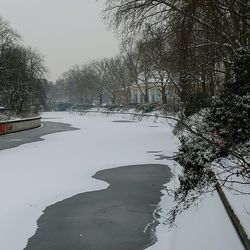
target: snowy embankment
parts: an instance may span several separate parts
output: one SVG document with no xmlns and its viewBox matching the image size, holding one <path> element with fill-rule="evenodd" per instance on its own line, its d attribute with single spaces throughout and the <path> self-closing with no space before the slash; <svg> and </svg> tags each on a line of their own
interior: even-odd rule
<svg viewBox="0 0 250 250">
<path fill-rule="evenodd" d="M 244 185 L 247 187 L 242 188 L 242 185 L 234 185 L 234 188 L 243 192 L 248 193 L 246 194 L 241 194 L 237 193 L 234 191 L 230 191 L 224 188 L 224 192 L 229 202 L 231 207 L 238 218 L 246 234 L 248 235 L 248 239 L 250 239 L 250 194 L 249 196 L 250 191 L 248 185 Z"/>
<path fill-rule="evenodd" d="M 42 116 L 48 121 L 69 123 L 81 130 L 59 133 L 45 136 L 44 141 L 27 144 L 11 149 L 0 152 L 1 163 L 0 168 L 0 197 L 1 201 L 0 212 L 0 249 L 7 250 L 20 250 L 24 248 L 28 240 L 36 231 L 36 222 L 46 207 L 59 201 L 79 193 L 106 188 L 108 184 L 91 177 L 99 170 L 128 165 L 157 163 L 169 165 L 173 172 L 178 171 L 174 163 L 164 158 L 177 150 L 178 143 L 172 134 L 172 129 L 164 119 L 148 119 L 137 122 L 111 122 L 128 118 L 124 116 L 102 116 L 94 115 L 80 116 L 75 114 L 61 113 L 47 113 Z M 217 195 L 215 195 L 204 200 L 199 208 L 195 208 L 182 214 L 177 220 L 175 228 L 170 232 L 164 222 L 166 213 L 171 206 L 172 200 L 168 195 L 164 195 L 159 206 L 162 210 L 161 224 L 157 228 L 156 236 L 159 242 L 147 249 L 164 250 L 198 250 L 203 249 L 212 250 L 239 250 L 243 249 Z M 167 185 L 172 189 L 175 184 L 174 180 Z"/>
</svg>

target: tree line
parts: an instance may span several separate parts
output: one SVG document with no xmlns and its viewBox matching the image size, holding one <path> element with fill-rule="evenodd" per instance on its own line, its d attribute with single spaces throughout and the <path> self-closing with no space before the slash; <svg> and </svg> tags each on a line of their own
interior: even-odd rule
<svg viewBox="0 0 250 250">
<path fill-rule="evenodd" d="M 104 93 L 108 95 L 113 103 L 125 102 L 129 100 L 128 88 L 134 83 L 143 96 L 143 102 L 147 103 L 149 99 L 150 81 L 154 82 L 158 89 L 161 96 L 162 104 L 167 104 L 167 88 L 169 84 L 173 85 L 175 92 L 187 114 L 191 114 L 199 109 L 210 105 L 212 97 L 218 94 L 226 81 L 232 77 L 233 59 L 238 49 L 249 44 L 249 0 L 241 1 L 237 0 L 201 1 L 197 0 L 181 1 L 165 0 L 161 1 L 107 0 L 104 12 L 104 18 L 110 27 L 114 29 L 120 38 L 120 53 L 116 57 L 97 60 L 82 66 L 76 66 L 62 75 L 58 82 L 70 100 L 80 103 L 91 100 L 94 94 L 100 96 Z M 89 69 L 93 76 L 87 85 L 87 77 L 82 77 L 72 80 L 80 73 L 90 75 Z"/>
<path fill-rule="evenodd" d="M 44 105 L 46 100 L 46 80 L 43 79 L 46 72 L 46 69 L 43 56 L 41 56 L 39 52 L 32 48 L 24 46 L 21 41 L 21 36 L 10 26 L 11 25 L 0 16 L 0 104 L 10 111 L 20 115 L 20 114 L 37 113 L 40 109 L 41 105 Z"/>
<path fill-rule="evenodd" d="M 81 105 L 86 104 L 90 104 L 94 101 L 100 105 L 106 102 L 105 98 L 113 104 L 117 105 L 122 104 L 129 105 L 131 102 L 131 86 L 134 86 L 140 93 L 143 99 L 143 103 L 149 103 L 149 92 L 153 85 L 159 92 L 163 105 L 167 104 L 168 100 L 166 96 L 167 85 L 169 84 L 168 78 L 165 72 L 158 67 L 147 54 L 145 45 L 141 43 L 136 44 L 135 46 L 131 44 L 127 45 L 122 41 L 121 46 L 120 53 L 114 57 L 95 60 L 92 61 L 83 65 L 76 65 L 67 71 L 63 73 L 57 81 L 55 86 L 51 86 L 55 95 L 50 98 L 57 100 L 63 100 L 72 104 L 77 104 Z"/>
<path fill-rule="evenodd" d="M 59 88 L 61 95 L 65 97 L 70 103 L 82 105 L 92 103 L 95 98 L 101 105 L 103 102 L 103 95 L 107 96 L 112 103 L 116 104 L 121 102 L 120 98 L 118 98 L 117 94 L 120 90 L 126 97 L 126 91 L 128 91 L 128 86 L 130 82 L 128 78 L 128 72 L 124 61 L 121 57 L 117 56 L 112 58 L 107 58 L 100 60 L 96 60 L 84 65 L 76 65 L 67 71 L 63 73 L 61 77 L 56 81 L 56 87 Z M 128 99 L 124 101 L 128 103 Z"/>
</svg>

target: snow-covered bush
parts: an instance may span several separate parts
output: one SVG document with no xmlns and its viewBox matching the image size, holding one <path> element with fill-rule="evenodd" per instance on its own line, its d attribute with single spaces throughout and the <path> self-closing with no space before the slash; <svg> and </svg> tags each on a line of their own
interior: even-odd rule
<svg viewBox="0 0 250 250">
<path fill-rule="evenodd" d="M 175 156 L 176 160 L 183 168 L 182 176 L 179 177 L 180 181 L 180 186 L 176 193 L 176 206 L 171 213 L 172 222 L 178 213 L 192 205 L 204 193 L 213 191 L 216 185 L 221 185 L 234 191 L 240 193 L 250 194 L 250 145 L 249 141 L 250 137 L 250 49 L 242 49 L 238 53 L 233 66 L 234 76 L 231 80 L 226 83 L 220 96 L 214 99 L 209 109 L 193 116 L 187 120 L 182 121 L 184 129 L 179 136 L 181 144 L 179 151 Z M 240 185 L 245 186 L 242 190 Z"/>
</svg>

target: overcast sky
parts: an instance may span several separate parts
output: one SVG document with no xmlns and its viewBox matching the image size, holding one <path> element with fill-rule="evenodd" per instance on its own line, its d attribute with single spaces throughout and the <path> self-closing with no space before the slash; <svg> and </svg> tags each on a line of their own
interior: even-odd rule
<svg viewBox="0 0 250 250">
<path fill-rule="evenodd" d="M 104 0 L 13 0 L 0 0 L 0 15 L 9 21 L 12 27 L 16 29 L 23 38 L 24 44 L 37 48 L 45 57 L 47 66 L 49 70 L 48 79 L 54 81 L 65 71 L 75 64 L 82 64 L 92 59 L 112 56 L 118 53 L 118 44 L 117 40 L 112 32 L 108 31 L 101 18 L 101 11 L 103 7 Z"/>
</svg>

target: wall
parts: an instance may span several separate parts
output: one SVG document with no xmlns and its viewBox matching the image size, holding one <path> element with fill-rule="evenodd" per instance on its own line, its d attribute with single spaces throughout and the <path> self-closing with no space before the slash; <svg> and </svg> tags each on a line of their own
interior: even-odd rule
<svg viewBox="0 0 250 250">
<path fill-rule="evenodd" d="M 1 122 L 0 120 L 0 135 L 16 132 L 31 129 L 36 128 L 41 126 L 41 117 L 39 117 L 35 118 L 23 119 L 13 121 L 9 121 Z"/>
</svg>

